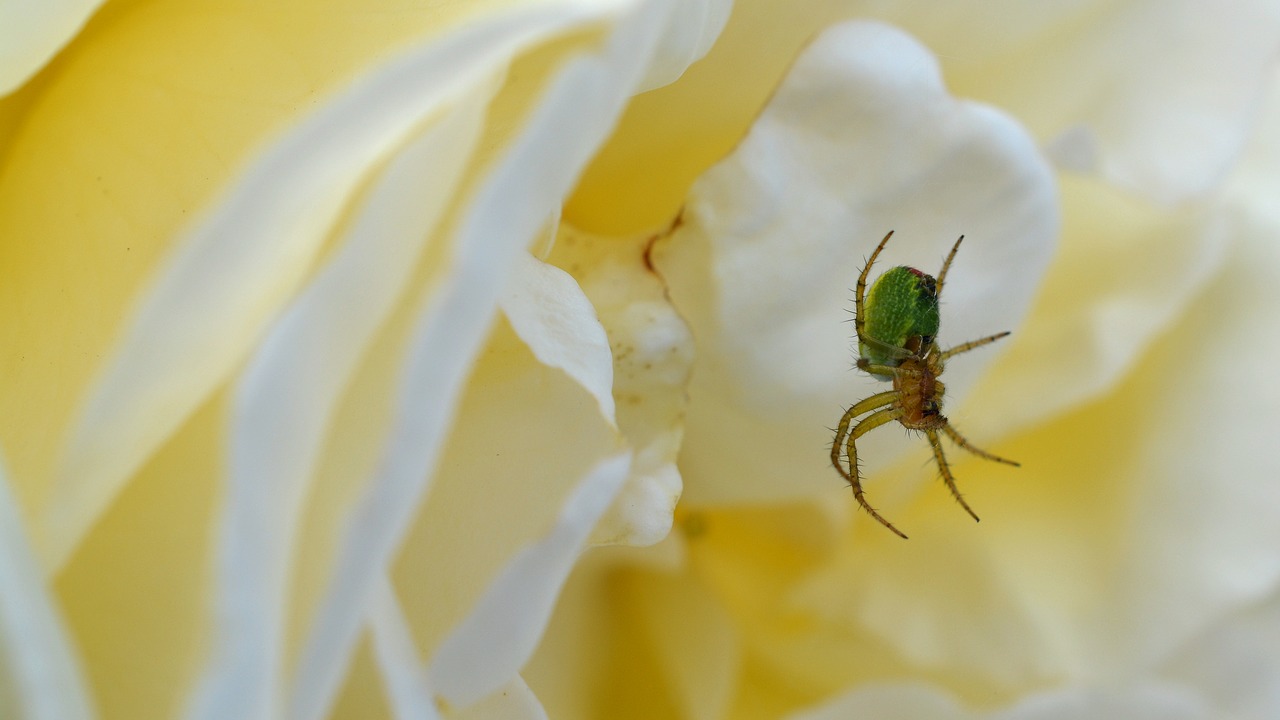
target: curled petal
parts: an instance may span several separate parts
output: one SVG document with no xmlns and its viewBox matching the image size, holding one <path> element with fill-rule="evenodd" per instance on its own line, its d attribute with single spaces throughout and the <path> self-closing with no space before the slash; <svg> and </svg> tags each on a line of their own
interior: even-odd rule
<svg viewBox="0 0 1280 720">
<path fill-rule="evenodd" d="M 613 368 L 608 339 L 592 305 L 574 279 L 562 270 L 526 255 L 518 259 L 511 278 L 499 301 L 514 331 L 543 364 L 563 370 L 596 398 L 602 415 L 612 424 L 616 423 L 614 398 L 612 394 Z"/>
</svg>

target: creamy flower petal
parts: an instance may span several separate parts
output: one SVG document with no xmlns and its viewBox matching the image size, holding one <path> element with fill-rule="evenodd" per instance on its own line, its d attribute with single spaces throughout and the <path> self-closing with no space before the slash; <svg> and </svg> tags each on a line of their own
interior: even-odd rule
<svg viewBox="0 0 1280 720">
<path fill-rule="evenodd" d="M 668 20 L 668 26 L 661 35 L 654 60 L 636 90 L 644 91 L 666 85 L 678 79 L 691 64 L 705 55 L 719 36 L 729 18 L 733 5 L 733 0 L 687 0 L 676 4 L 675 11 Z"/>
<path fill-rule="evenodd" d="M 1134 599 L 1116 637 L 1118 652 L 1140 662 L 1157 660 L 1223 614 L 1264 597 L 1280 584 L 1280 488 L 1274 479 L 1280 476 L 1280 456 L 1273 452 L 1275 427 L 1280 427 L 1280 385 L 1267 380 L 1274 372 L 1274 358 L 1280 355 L 1280 335 L 1258 330 L 1274 326 L 1274 309 L 1265 301 L 1280 284 L 1280 250 L 1274 240 L 1280 232 L 1280 213 L 1269 203 L 1258 213 L 1239 212 L 1231 227 L 1237 243 L 1223 271 L 1170 336 L 1155 349 L 1160 358 L 1147 362 L 1136 383 L 1151 398 L 1143 406 L 1147 426 L 1135 449 L 1134 467 L 1141 469 L 1129 483 L 1132 501 L 1126 523 L 1131 529 L 1125 547 L 1130 558 L 1124 589 Z M 1229 372 L 1223 372 L 1221 348 L 1247 347 L 1247 352 L 1232 353 Z"/>
<path fill-rule="evenodd" d="M 1031 315 L 973 392 L 975 403 L 972 415 L 960 409 L 966 431 L 979 437 L 989 437 L 1026 427 L 1097 398 L 1123 380 L 1161 334 L 1176 322 L 1221 269 L 1230 236 L 1216 209 L 1195 204 L 1168 212 L 1094 179 L 1067 177 L 1062 184 L 1065 224 L 1060 250 L 1042 286 Z"/>
<path fill-rule="evenodd" d="M 603 462 L 590 472 L 564 506 L 557 524 L 544 539 L 517 554 L 476 605 L 473 613 L 441 644 L 431 661 L 427 677 L 433 689 L 452 704 L 465 707 L 483 699 L 511 680 L 532 655 L 549 619 L 557 597 L 574 564 L 586 544 L 587 537 L 621 487 L 630 469 L 630 454 L 622 454 Z"/>
<path fill-rule="evenodd" d="M 737 629 L 716 598 L 687 565 L 680 573 L 640 572 L 641 576 L 635 579 L 636 603 L 643 626 L 655 652 L 662 658 L 661 670 L 683 717 L 693 720 L 717 720 L 725 716 L 730 707 L 739 678 L 743 652 Z"/>
<path fill-rule="evenodd" d="M 0 696 L 0 714 L 34 720 L 72 720 L 93 718 L 94 714 L 75 649 L 61 619 L 53 597 L 45 585 L 44 575 L 29 548 L 21 512 L 11 493 L 6 471 L 0 461 L 0 676 L 0 686 L 9 691 Z"/>
<path fill-rule="evenodd" d="M 450 718 L 457 720 L 547 720 L 548 716 L 538 699 L 521 676 L 517 675 L 514 679 L 482 700 L 464 709 L 450 713 Z"/>
<path fill-rule="evenodd" d="M 1236 612 L 1216 624 L 1177 652 L 1165 666 L 1162 675 L 1186 687 L 1195 688 L 1215 703 L 1222 716 L 1258 720 L 1280 717 L 1280 659 L 1280 595 L 1274 594 L 1262 604 Z"/>
<path fill-rule="evenodd" d="M 521 135 L 478 192 L 458 231 L 455 271 L 445 279 L 418 316 L 399 394 L 400 405 L 379 469 L 352 516 L 332 579 L 301 657 L 293 692 L 293 714 L 300 718 L 318 718 L 326 709 L 355 640 L 372 581 L 387 568 L 428 488 L 428 482 L 464 378 L 489 325 L 503 283 L 520 250 L 531 242 L 541 225 L 567 193 L 581 168 L 616 120 L 617 114 L 646 66 L 669 6 L 661 2 L 638 3 L 619 23 L 602 56 L 573 59 L 557 74 Z"/>
<path fill-rule="evenodd" d="M 219 624 L 215 635 L 221 646 L 208 670 L 193 717 L 275 717 L 280 699 L 272 693 L 279 685 L 287 585 L 299 513 L 332 413 L 352 372 L 409 282 L 416 261 L 457 186 L 483 126 L 483 114 L 499 79 L 495 76 L 475 88 L 395 158 L 370 193 L 346 241 L 326 267 L 271 328 L 236 389 L 237 404 L 231 438 L 230 491 L 222 533 Z"/>
<path fill-rule="evenodd" d="M 57 51 L 73 38 L 96 9 L 102 4 L 103 0 L 46 0 L 42 2 L 19 1 L 0 3 L 0 97 L 8 94 L 23 84 L 52 58 Z"/>
<path fill-rule="evenodd" d="M 370 611 L 370 626 L 372 630 L 376 658 L 386 684 L 390 703 L 396 718 L 430 720 L 439 716 L 434 700 L 426 683 L 417 651 L 413 644 L 412 633 L 390 580 L 386 579 L 375 592 Z"/>
<path fill-rule="evenodd" d="M 617 423 L 613 393 L 613 367 L 608 338 L 592 305 L 574 279 L 562 270 L 525 254 L 517 259 L 511 278 L 499 299 L 499 304 L 515 331 L 543 364 L 563 370 L 596 398 L 603 416 L 612 424 Z"/>
<path fill-rule="evenodd" d="M 358 81 L 357 85 L 295 129 L 258 160 L 213 214 L 186 239 L 141 304 L 127 334 L 71 436 L 59 481 L 53 490 L 46 533 L 38 547 L 50 567 L 59 567 L 125 480 L 220 381 L 240 362 L 280 307 L 301 282 L 347 199 L 371 168 L 404 141 L 423 120 L 498 69 L 518 51 L 569 27 L 591 22 L 616 9 L 614 3 L 582 4 L 550 4 L 470 24 L 455 34 L 429 44 Z"/>
<path fill-rule="evenodd" d="M 1266 0 L 1247 0 L 1226 5 L 1203 0 L 1135 1 L 1099 4 L 1087 9 L 1066 3 L 1059 5 L 1057 24 L 1038 17 L 1017 33 L 1003 23 L 987 24 L 988 15 L 972 14 L 958 26 L 936 17 L 904 20 L 909 28 L 921 25 L 934 48 L 956 59 L 951 68 L 957 87 L 1014 112 L 1040 138 L 1049 142 L 1081 125 L 1088 128 L 1097 144 L 1097 169 L 1107 180 L 1170 204 L 1207 192 L 1221 183 L 1243 147 L 1280 48 L 1280 9 Z"/>
<path fill-rule="evenodd" d="M 592 544 L 650 545 L 664 538 L 671 527 L 672 513 L 682 491 L 682 479 L 675 463 L 683 433 L 683 423 L 687 400 L 687 385 L 694 354 L 693 341 L 687 325 L 666 296 L 666 286 L 649 265 L 649 253 L 657 237 L 651 233 L 628 238 L 601 237 L 563 226 L 549 261 L 571 272 L 597 310 L 613 352 L 613 395 L 618 403 L 618 427 L 635 453 L 631 475 L 620 496 L 593 534 Z"/>
<path fill-rule="evenodd" d="M 898 231 L 878 269 L 906 262 L 934 272 L 957 235 L 968 237 L 949 275 L 943 299 L 942 341 L 955 344 L 1020 325 L 1050 258 L 1057 229 L 1056 195 L 1050 170 L 1029 137 L 1012 120 L 987 107 L 948 97 L 935 62 L 925 49 L 899 31 L 875 23 L 849 23 L 826 32 L 802 56 L 737 151 L 699 180 L 690 193 L 684 224 L 656 256 L 676 304 L 689 320 L 700 348 L 682 466 L 688 479 L 687 498 L 696 503 L 759 501 L 833 491 L 834 472 L 826 467 L 825 447 L 842 408 L 882 388 L 875 380 L 851 370 L 849 308 L 862 259 L 889 228 Z M 946 379 L 950 396 L 963 397 L 983 366 L 982 351 L 950 363 Z M 897 455 L 905 445 L 884 432 L 866 466 L 872 471 Z"/>
<path fill-rule="evenodd" d="M 855 717 L 873 717 L 879 720 L 913 720 L 917 718 L 930 718 L 934 720 L 1076 720 L 1083 718 L 1102 720 L 1206 720 L 1218 716 L 1197 696 L 1181 688 L 1155 683 L 1143 683 L 1118 690 L 1068 689 L 1032 694 L 1011 708 L 988 712 L 967 709 L 953 697 L 930 686 L 914 684 L 879 685 L 856 690 L 818 708 L 793 714 L 790 720 L 834 720 Z"/>
</svg>

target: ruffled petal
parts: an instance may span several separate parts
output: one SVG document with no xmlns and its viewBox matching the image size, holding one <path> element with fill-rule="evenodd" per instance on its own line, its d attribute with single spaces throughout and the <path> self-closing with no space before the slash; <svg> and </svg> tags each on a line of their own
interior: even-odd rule
<svg viewBox="0 0 1280 720">
<path fill-rule="evenodd" d="M 548 260 L 573 274 L 593 304 L 608 335 L 613 357 L 613 397 L 617 401 L 619 430 L 635 454 L 630 478 L 616 501 L 593 535 L 593 544 L 651 545 L 664 538 L 672 526 L 672 513 L 684 485 L 675 461 L 681 443 L 687 399 L 687 386 L 694 353 L 693 341 L 687 325 L 666 295 L 666 286 L 651 266 L 649 254 L 658 237 L 652 233 L 623 239 L 594 236 L 565 226 Z"/>
<path fill-rule="evenodd" d="M 905 262 L 934 272 L 957 235 L 968 237 L 949 274 L 943 300 L 942 341 L 955 344 L 1020 325 L 1052 254 L 1057 228 L 1056 192 L 1050 170 L 1030 138 L 1012 120 L 990 108 L 953 99 L 944 90 L 936 63 L 924 48 L 899 31 L 875 23 L 849 23 L 826 32 L 804 53 L 736 153 L 704 175 L 691 191 L 682 226 L 655 256 L 676 304 L 691 324 L 699 349 L 682 463 L 691 503 L 717 503 L 772 500 L 832 491 L 836 476 L 824 461 L 830 433 L 844 407 L 883 388 L 872 378 L 851 370 L 849 311 L 861 261 L 889 228 L 898 231 L 878 269 Z M 953 360 L 945 377 L 950 396 L 963 398 L 992 350 Z M 865 467 L 872 472 L 900 453 L 905 445 L 883 432 Z"/>
</svg>

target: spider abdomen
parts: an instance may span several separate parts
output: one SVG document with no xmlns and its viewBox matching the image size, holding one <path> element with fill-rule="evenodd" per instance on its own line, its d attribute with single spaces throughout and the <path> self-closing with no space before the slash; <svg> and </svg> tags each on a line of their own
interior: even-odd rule
<svg viewBox="0 0 1280 720">
<path fill-rule="evenodd" d="M 935 278 L 914 268 L 899 266 L 884 272 L 872 285 L 866 296 L 866 314 L 859 343 L 859 352 L 862 359 L 877 365 L 897 366 L 905 355 L 914 354 L 923 348 L 927 348 L 937 334 L 940 322 Z"/>
</svg>

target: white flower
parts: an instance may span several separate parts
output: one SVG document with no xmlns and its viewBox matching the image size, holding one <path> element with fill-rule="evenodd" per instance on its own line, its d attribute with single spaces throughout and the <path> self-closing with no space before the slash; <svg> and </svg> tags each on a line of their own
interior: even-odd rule
<svg viewBox="0 0 1280 720">
<path fill-rule="evenodd" d="M 1269 439 L 1280 420 L 1270 295 L 1277 282 L 1280 12 L 1263 3 L 970 4 L 939 7 L 742 2 L 712 0 L 543 0 L 526 2 L 199 8 L 167 3 L 0 12 L 0 175 L 0 446 L 0 687 L 0 712 L 29 717 L 366 717 L 610 717 L 1269 718 L 1280 712 L 1278 474 Z M 961 489 L 984 520 L 976 527 L 937 483 L 920 441 L 886 427 L 860 439 L 867 495 L 913 537 L 904 543 L 857 510 L 825 449 L 842 409 L 880 387 L 850 367 L 852 285 L 868 251 L 888 229 L 897 233 L 882 262 L 935 269 L 956 235 L 967 235 L 943 292 L 941 341 L 948 345 L 1009 328 L 1014 337 L 948 364 L 946 412 L 973 442 L 1024 462 L 1017 470 L 951 457 Z"/>
</svg>

